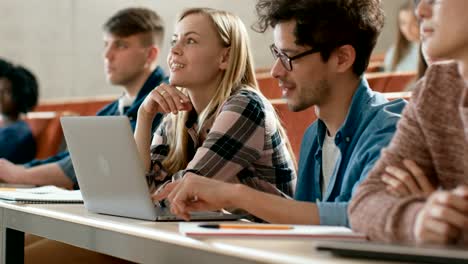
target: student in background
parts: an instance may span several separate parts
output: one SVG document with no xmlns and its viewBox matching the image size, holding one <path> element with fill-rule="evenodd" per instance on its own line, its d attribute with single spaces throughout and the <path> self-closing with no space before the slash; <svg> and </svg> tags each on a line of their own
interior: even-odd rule
<svg viewBox="0 0 468 264">
<path fill-rule="evenodd" d="M 359 188 L 349 208 L 350 219 L 353 230 L 367 234 L 373 240 L 439 244 L 459 244 L 468 246 L 468 101 L 468 30 L 466 26 L 468 22 L 466 0 L 447 0 L 431 1 L 423 0 L 418 2 L 416 11 L 421 23 L 422 40 L 430 57 L 448 59 L 456 62 L 436 63 L 429 67 L 423 79 L 419 81 L 408 106 L 406 107 L 394 138 L 388 147 L 382 153 L 382 157 Z M 384 181 L 384 177 L 399 181 L 396 192 Z"/>
<path fill-rule="evenodd" d="M 155 87 L 168 80 L 163 71 L 156 63 L 159 53 L 164 31 L 163 23 L 159 16 L 153 11 L 145 8 L 128 8 L 118 12 L 104 24 L 104 52 L 103 56 L 107 81 L 114 85 L 123 86 L 124 94 L 117 100 L 106 106 L 96 114 L 99 116 L 127 115 L 134 129 L 139 107 L 148 93 Z M 79 188 L 68 150 L 57 155 L 44 160 L 35 160 L 25 165 L 15 165 L 4 159 L 0 160 L 0 181 L 15 184 L 54 185 L 67 188 Z M 152 125 L 153 130 L 159 123 L 162 115 L 155 115 Z"/>
<path fill-rule="evenodd" d="M 395 44 L 391 47 L 386 54 L 384 62 L 384 69 L 388 72 L 411 71 L 417 71 L 418 66 L 419 48 L 419 31 L 418 22 L 414 12 L 414 8 L 413 1 L 408 0 L 405 4 L 401 6 L 398 12 L 397 27 L 398 31 L 397 32 Z"/>
<path fill-rule="evenodd" d="M 20 66 L 13 65 L 5 60 L 0 59 L 0 110 L 1 114 L 0 127 L 0 158 L 3 158 L 13 163 L 25 163 L 34 159 L 36 152 L 36 143 L 30 127 L 22 118 L 22 114 L 26 114 L 36 106 L 38 99 L 38 84 L 34 75 L 28 70 Z"/>
<path fill-rule="evenodd" d="M 103 27 L 104 31 L 104 49 L 103 53 L 106 77 L 111 84 L 122 86 L 125 93 L 117 100 L 103 108 L 97 115 L 102 116 L 127 115 L 133 129 L 135 126 L 139 107 L 148 94 L 157 86 L 168 80 L 161 68 L 157 66 L 157 60 L 163 38 L 164 28 L 162 20 L 156 12 L 146 8 L 128 8 L 119 11 L 106 21 Z M 127 261 L 72 246 L 55 241 L 44 239 L 39 240 L 33 236 L 26 236 L 25 263 L 128 263 Z M 69 188 L 73 186 L 78 187 L 69 154 L 67 152 L 42 162 L 46 164 L 27 169 L 21 168 L 13 168 L 22 172 L 14 175 L 19 183 L 52 184 Z M 155 114 L 155 118 L 148 124 L 154 130 L 162 118 L 160 114 Z M 0 173 L 5 168 L 0 166 Z M 25 177 L 25 173 L 32 176 Z M 45 178 L 53 176 L 54 178 Z"/>
<path fill-rule="evenodd" d="M 266 193 L 282 196 L 292 196 L 295 188 L 296 174 L 294 155 L 290 147 L 288 139 L 272 105 L 260 92 L 254 74 L 254 68 L 247 31 L 240 18 L 229 12 L 205 8 L 193 8 L 184 11 L 179 17 L 171 42 L 172 46 L 167 61 L 170 68 L 170 84 L 163 84 L 153 90 L 140 107 L 135 135 L 140 154 L 149 172 L 147 177 L 151 185 L 155 188 L 168 180 L 182 178 L 185 174 L 190 172 L 218 180 L 234 183 L 241 183 Z M 150 124 L 158 112 L 167 113 L 161 125 L 154 135 L 150 150 L 151 129 Z"/>
<path fill-rule="evenodd" d="M 298 180 L 296 189 L 295 200 L 286 199 L 253 189 L 244 185 L 227 183 L 198 176 L 194 172 L 187 173 L 185 178 L 167 185 L 164 190 L 154 196 L 157 200 L 168 198 L 171 203 L 171 211 L 188 220 L 190 211 L 238 207 L 268 222 L 301 224 L 348 225 L 347 208 L 356 186 L 365 178 L 380 154 L 380 149 L 390 143 L 405 102 L 401 99 L 389 103 L 383 95 L 372 91 L 363 75 L 383 24 L 383 13 L 378 0 L 324 1 L 298 0 L 262 0 L 257 3 L 260 31 L 264 32 L 271 26 L 274 31 L 274 43 L 270 47 L 275 60 L 271 73 L 278 81 L 291 111 L 300 111 L 313 106 L 319 119 L 307 129 L 303 138 L 300 155 Z"/>
</svg>

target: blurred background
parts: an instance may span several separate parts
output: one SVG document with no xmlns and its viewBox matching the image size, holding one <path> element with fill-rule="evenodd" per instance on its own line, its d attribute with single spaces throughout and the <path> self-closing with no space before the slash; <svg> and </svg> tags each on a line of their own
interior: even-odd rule
<svg viewBox="0 0 468 264">
<path fill-rule="evenodd" d="M 256 0 L 239 0 L 231 1 L 209 0 L 68 0 L 0 0 L 0 57 L 5 58 L 15 63 L 25 65 L 35 73 L 41 86 L 41 100 L 60 98 L 91 97 L 101 95 L 120 95 L 123 89 L 107 84 L 104 77 L 102 53 L 103 49 L 102 32 L 102 24 L 113 14 L 118 10 L 130 6 L 142 6 L 154 8 L 164 20 L 167 28 L 163 49 L 159 61 L 162 66 L 167 69 L 165 58 L 169 48 L 169 39 L 172 34 L 176 16 L 183 8 L 196 6 L 211 7 L 228 10 L 240 16 L 250 31 L 251 42 L 257 68 L 266 68 L 271 65 L 272 59 L 268 46 L 272 41 L 271 31 L 266 34 L 259 34 L 249 28 L 256 20 L 254 9 Z M 397 28 L 398 8 L 406 0 L 383 0 L 383 6 L 386 16 L 386 23 L 374 52 L 375 56 L 381 56 L 393 43 Z"/>
</svg>

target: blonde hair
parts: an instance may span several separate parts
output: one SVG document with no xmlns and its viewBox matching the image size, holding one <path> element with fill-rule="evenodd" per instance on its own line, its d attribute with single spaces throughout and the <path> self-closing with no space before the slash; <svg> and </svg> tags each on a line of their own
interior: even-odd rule
<svg viewBox="0 0 468 264">
<path fill-rule="evenodd" d="M 205 109 L 199 114 L 198 118 L 199 130 L 203 127 L 204 122 L 213 114 L 217 113 L 219 108 L 226 100 L 230 95 L 242 88 L 250 88 L 256 91 L 261 95 L 255 76 L 254 70 L 253 59 L 250 50 L 248 33 L 243 23 L 240 18 L 233 14 L 228 12 L 209 8 L 191 8 L 184 11 L 179 17 L 178 22 L 192 14 L 201 14 L 209 18 L 215 27 L 217 31 L 223 46 L 229 48 L 228 66 L 222 73 L 222 77 L 215 94 Z M 167 158 L 162 163 L 164 167 L 168 172 L 173 173 L 186 168 L 189 162 L 187 148 L 189 136 L 185 124 L 188 119 L 189 113 L 185 111 L 180 112 L 176 115 L 170 115 L 166 116 L 171 127 L 167 131 L 167 137 L 170 148 Z M 286 134 L 277 117 L 278 122 L 277 126 L 282 137 L 286 139 Z M 286 141 L 287 146 L 294 163 L 296 165 L 293 153 L 288 140 Z M 181 91 L 187 95 L 186 89 L 182 88 Z"/>
</svg>

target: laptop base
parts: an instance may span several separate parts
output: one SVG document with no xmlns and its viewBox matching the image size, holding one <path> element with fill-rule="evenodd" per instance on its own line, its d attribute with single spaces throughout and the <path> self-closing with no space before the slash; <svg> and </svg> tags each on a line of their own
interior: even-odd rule
<svg viewBox="0 0 468 264">
<path fill-rule="evenodd" d="M 334 255 L 344 257 L 379 260 L 386 260 L 403 262 L 424 263 L 430 263 L 437 264 L 446 263 L 455 264 L 468 263 L 468 248 L 425 246 L 402 245 L 394 244 L 384 244 L 369 242 L 358 243 L 340 242 L 322 242 L 315 248 L 320 251 L 329 251 Z"/>
</svg>

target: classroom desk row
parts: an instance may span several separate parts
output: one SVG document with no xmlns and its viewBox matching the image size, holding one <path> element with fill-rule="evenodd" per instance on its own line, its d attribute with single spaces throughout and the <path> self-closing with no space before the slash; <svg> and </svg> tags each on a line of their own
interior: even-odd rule
<svg viewBox="0 0 468 264">
<path fill-rule="evenodd" d="M 224 237 L 198 239 L 185 236 L 179 233 L 177 223 L 144 221 L 140 220 L 89 213 L 82 204 L 15 204 L 0 202 L 0 244 L 1 256 L 0 263 L 22 263 L 24 255 L 24 233 L 28 233 L 132 261 L 140 263 L 280 263 L 321 263 L 325 264 L 386 263 L 391 262 L 383 262 L 339 258 L 314 250 L 317 240 L 305 239 L 228 238 Z"/>
</svg>

